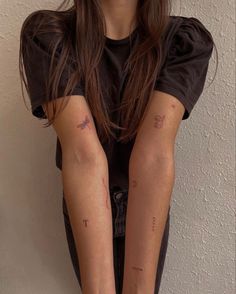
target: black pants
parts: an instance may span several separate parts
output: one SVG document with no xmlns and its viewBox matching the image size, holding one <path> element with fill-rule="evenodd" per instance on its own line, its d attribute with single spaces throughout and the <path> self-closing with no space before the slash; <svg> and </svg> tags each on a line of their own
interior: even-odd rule
<svg viewBox="0 0 236 294">
<path fill-rule="evenodd" d="M 122 292 L 123 279 L 124 265 L 125 241 L 125 235 L 113 237 L 113 246 L 114 266 L 115 278 L 116 290 L 116 294 L 121 294 Z M 65 199 L 63 193 L 62 202 L 63 212 L 65 228 L 66 236 L 68 244 L 69 250 L 70 255 L 73 267 L 78 281 L 82 290 L 82 285 L 79 266 L 79 262 L 74 240 L 71 226 L 67 209 Z M 168 212 L 168 216 L 163 236 L 161 246 L 158 264 L 157 269 L 155 285 L 155 290 L 154 294 L 158 294 L 160 286 L 164 265 L 167 249 L 169 233 L 169 220 L 170 216 Z M 111 202 L 113 199 L 111 196 Z M 114 215 L 113 220 L 114 222 Z"/>
</svg>

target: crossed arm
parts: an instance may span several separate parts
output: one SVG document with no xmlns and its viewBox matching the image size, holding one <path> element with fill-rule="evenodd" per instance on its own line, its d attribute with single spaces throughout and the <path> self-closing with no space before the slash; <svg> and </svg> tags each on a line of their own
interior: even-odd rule
<svg viewBox="0 0 236 294">
<path fill-rule="evenodd" d="M 107 160 L 96 133 L 92 116 L 84 97 L 79 95 L 72 95 L 68 104 L 55 121 L 53 125 L 62 146 L 62 180 L 65 197 L 79 259 L 83 289 L 83 293 L 103 293 L 115 294 L 115 288 L 112 241 L 112 218 L 108 184 L 108 171 Z M 125 264 L 123 294 L 142 293 L 153 293 L 156 269 L 162 236 L 167 215 L 174 178 L 174 144 L 176 133 L 183 115 L 184 109 L 183 105 L 174 97 L 165 93 L 154 91 L 149 103 L 145 119 L 139 129 L 131 155 L 129 167 L 129 177 L 130 181 L 126 225 L 126 233 Z M 49 119 L 51 109 L 43 107 Z M 58 108 L 62 99 L 57 99 Z"/>
</svg>

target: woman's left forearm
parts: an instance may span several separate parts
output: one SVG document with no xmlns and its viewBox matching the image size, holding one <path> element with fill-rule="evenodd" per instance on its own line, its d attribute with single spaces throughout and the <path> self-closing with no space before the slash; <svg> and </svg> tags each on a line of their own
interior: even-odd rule
<svg viewBox="0 0 236 294">
<path fill-rule="evenodd" d="M 157 156 L 155 160 L 148 160 L 139 155 L 131 157 L 129 168 L 129 187 L 128 202 L 126 220 L 125 264 L 124 267 L 123 294 L 136 294 L 138 293 L 153 294 L 155 285 L 156 274 L 162 238 L 167 218 L 174 181 L 174 176 L 175 172 L 173 156 L 167 157 Z"/>
</svg>

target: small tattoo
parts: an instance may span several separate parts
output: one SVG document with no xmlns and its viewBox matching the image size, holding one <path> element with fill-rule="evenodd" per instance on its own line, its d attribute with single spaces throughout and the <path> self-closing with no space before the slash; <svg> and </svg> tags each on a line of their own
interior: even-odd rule
<svg viewBox="0 0 236 294">
<path fill-rule="evenodd" d="M 86 114 L 85 119 L 82 123 L 77 125 L 77 129 L 78 128 L 84 129 L 87 125 L 90 130 L 91 128 L 89 124 L 90 122 L 88 115 L 87 116 Z"/>
<path fill-rule="evenodd" d="M 143 271 L 143 269 L 138 267 L 134 267 L 133 265 L 132 269 L 140 271 Z"/>
<path fill-rule="evenodd" d="M 83 219 L 83 222 L 85 226 L 86 228 L 87 226 L 88 219 Z"/>
<path fill-rule="evenodd" d="M 163 126 L 163 122 L 165 117 L 165 115 L 160 116 L 162 115 L 155 115 L 154 118 L 155 119 L 154 126 L 156 128 L 161 128 Z"/>
<path fill-rule="evenodd" d="M 106 179 L 102 178 L 104 187 L 106 192 L 106 206 L 109 210 L 109 200 L 108 202 L 109 197 L 109 193 L 106 185 L 105 180 Z"/>
<path fill-rule="evenodd" d="M 152 220 L 152 231 L 156 230 L 155 229 L 156 221 L 156 217 L 153 217 Z"/>
<path fill-rule="evenodd" d="M 132 180 L 132 187 L 134 187 L 134 189 L 137 185 L 137 181 L 136 180 Z"/>
<path fill-rule="evenodd" d="M 135 279 L 134 286 L 134 293 L 137 293 L 138 292 L 137 289 L 138 275 L 137 276 L 138 272 L 136 271 Z M 133 269 L 136 269 L 134 266 Z"/>
</svg>

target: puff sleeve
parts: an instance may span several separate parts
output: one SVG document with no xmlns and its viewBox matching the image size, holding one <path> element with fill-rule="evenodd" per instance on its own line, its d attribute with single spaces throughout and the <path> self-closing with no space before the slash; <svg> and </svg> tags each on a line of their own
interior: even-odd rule
<svg viewBox="0 0 236 294">
<path fill-rule="evenodd" d="M 23 53 L 22 55 L 29 93 L 32 114 L 40 119 L 45 119 L 47 118 L 42 107 L 42 103 L 44 103 L 46 99 L 46 83 L 49 77 L 49 69 L 51 58 L 51 48 L 52 44 L 56 39 L 55 34 L 51 32 L 42 34 L 37 34 L 33 37 L 25 30 L 23 39 L 22 43 Z M 59 83 L 58 90 L 58 97 L 54 97 L 54 99 L 58 98 L 63 96 L 63 92 L 72 69 L 70 62 L 70 67 L 68 63 L 63 72 Z M 78 83 L 72 92 L 72 95 L 84 95 L 84 89 L 81 83 Z M 55 58 L 55 63 L 56 65 L 59 58 L 60 51 L 58 46 L 56 51 Z M 30 20 L 27 25 L 28 28 L 32 29 L 32 25 L 34 25 L 33 20 Z M 48 99 L 53 100 L 52 96 Z"/>
<path fill-rule="evenodd" d="M 209 62 L 213 49 L 213 40 L 211 34 L 199 20 L 193 17 L 180 17 L 180 23 L 178 24 L 168 43 L 166 57 L 154 85 L 154 90 L 159 90 L 175 96 L 185 107 L 185 111 L 182 118 L 183 120 L 188 118 L 194 106 L 202 93 L 206 78 Z"/>
</svg>

